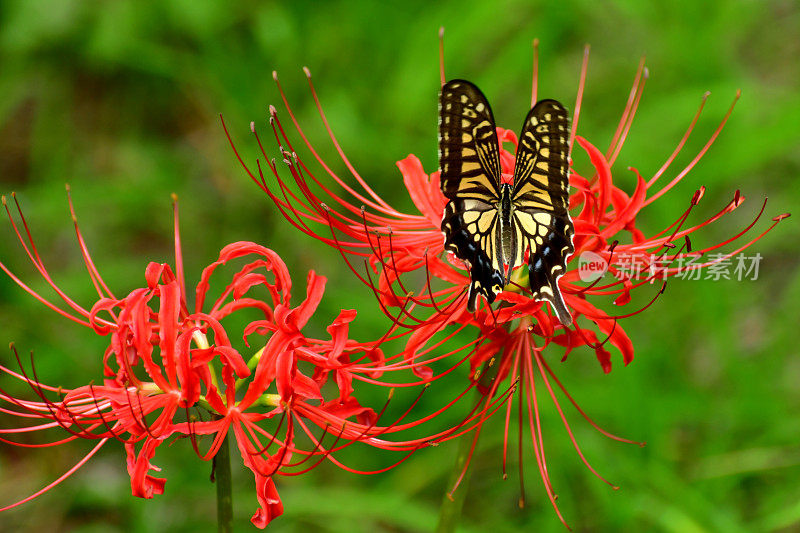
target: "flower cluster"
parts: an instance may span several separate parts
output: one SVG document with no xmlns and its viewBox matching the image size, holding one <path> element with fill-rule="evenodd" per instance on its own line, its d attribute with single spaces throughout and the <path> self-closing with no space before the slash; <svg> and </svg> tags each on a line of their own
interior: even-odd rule
<svg viewBox="0 0 800 533">
<path fill-rule="evenodd" d="M 59 428 L 70 436 L 34 446 L 54 446 L 78 439 L 96 440 L 98 444 L 67 473 L 37 493 L 5 507 L 10 509 L 35 497 L 63 481 L 110 441 L 117 441 L 125 447 L 133 495 L 146 498 L 163 493 L 166 480 L 153 474 L 161 470 L 151 462 L 161 444 L 180 438 L 188 438 L 195 453 L 203 460 L 213 459 L 229 434 L 233 435 L 244 465 L 253 472 L 259 506 L 251 521 L 262 528 L 284 510 L 274 482 L 274 475 L 300 475 L 327 459 L 348 470 L 363 473 L 338 461 L 332 454 L 357 442 L 373 447 L 407 452 L 450 438 L 473 427 L 480 415 L 468 417 L 456 428 L 412 440 L 387 440 L 394 434 L 423 424 L 427 417 L 407 421 L 411 407 L 390 425 L 381 423 L 386 406 L 379 412 L 360 404 L 353 383 L 360 381 L 391 387 L 395 384 L 376 380 L 385 372 L 408 370 L 409 365 L 385 357 L 380 345 L 388 335 L 371 342 L 357 342 L 350 337 L 350 325 L 356 317 L 356 310 L 342 310 L 327 328 L 330 339 L 315 339 L 302 333 L 323 297 L 326 279 L 312 271 L 307 275 L 304 299 L 298 304 L 292 304 L 292 279 L 278 253 L 252 242 L 236 242 L 221 249 L 218 259 L 206 267 L 192 295 L 185 290 L 176 203 L 175 208 L 176 269 L 166 264 L 150 263 L 145 270 L 145 285 L 120 298 L 113 295 L 96 268 L 75 221 L 75 228 L 82 255 L 99 299 L 87 310 L 58 288 L 41 259 L 18 203 L 19 226 L 3 198 L 9 220 L 34 268 L 61 299 L 61 306 L 33 290 L 2 263 L 0 268 L 32 296 L 60 314 L 110 340 L 98 365 L 103 381 L 71 389 L 43 384 L 32 363 L 28 371 L 13 346 L 20 371 L 0 366 L 0 371 L 29 385 L 34 399 L 20 398 L 0 387 L 1 411 L 19 418 L 24 425 L 0 430 L 2 441 L 29 447 L 24 435 Z M 225 322 L 242 315 L 248 323 L 241 332 L 243 347 L 254 352 L 249 358 L 236 348 Z M 245 262 L 230 278 L 219 273 L 223 267 Z M 213 301 L 209 301 L 213 286 L 225 286 Z M 300 441 L 312 443 L 309 450 L 296 443 Z M 77 221 L 70 198 L 69 204 L 73 219 Z"/>
<path fill-rule="evenodd" d="M 41 491 L 5 508 L 16 506 L 60 483 L 107 443 L 117 441 L 125 447 L 133 495 L 148 498 L 164 492 L 165 482 L 152 462 L 161 444 L 187 438 L 198 457 L 210 461 L 233 438 L 245 466 L 254 474 L 258 507 L 251 521 L 262 528 L 283 511 L 274 476 L 303 474 L 326 459 L 349 471 L 364 473 L 337 460 L 334 453 L 353 444 L 401 452 L 399 463 L 418 450 L 472 432 L 473 450 L 483 422 L 498 411 L 505 412 L 504 474 L 513 407 L 516 402 L 520 431 L 527 425 L 544 488 L 561 521 L 543 447 L 537 386 L 550 398 L 581 460 L 599 477 L 585 459 L 566 420 L 559 397 L 566 398 L 590 424 L 612 439 L 629 442 L 598 427 L 570 396 L 544 354 L 556 354 L 562 361 L 575 349 L 591 349 L 605 372 L 612 370 L 612 346 L 628 365 L 635 350 L 619 321 L 645 310 L 664 290 L 668 276 L 722 262 L 750 245 L 787 215 L 779 215 L 763 233 L 706 261 L 707 255 L 743 237 L 759 221 L 764 205 L 753 222 L 721 243 L 693 250 L 689 236 L 741 206 L 744 199 L 739 193 L 713 216 L 691 226 L 687 221 L 705 192 L 701 186 L 664 230 L 648 235 L 636 223 L 639 213 L 685 177 L 715 141 L 732 109 L 698 153 L 663 186 L 659 184 L 690 137 L 708 95 L 675 149 L 658 171 L 646 179 L 632 166 L 636 187 L 628 194 L 615 181 L 612 169 L 631 127 L 648 74 L 642 61 L 611 145 L 604 151 L 577 133 L 589 50 L 581 70 L 570 138 L 592 163 L 585 171 L 572 168 L 570 209 L 575 229 L 575 252 L 559 285 L 574 322 L 565 328 L 533 294 L 520 268 L 493 307 L 483 302 L 473 314 L 466 309 L 469 266 L 444 251 L 440 224 L 446 200 L 441 191 L 438 171 L 428 173 L 412 154 L 396 164 L 418 213 L 403 213 L 373 191 L 348 160 L 330 128 L 306 68 L 311 93 L 333 145 L 352 179 L 339 176 L 311 145 L 278 83 L 288 116 L 297 136 L 294 144 L 275 107 L 270 107 L 269 125 L 280 155 L 278 164 L 269 155 L 253 123 L 250 128 L 264 157 L 251 168 L 233 148 L 243 167 L 294 228 L 338 250 L 355 275 L 374 292 L 377 307 L 388 317 L 386 329 L 367 341 L 353 340 L 350 329 L 357 311 L 344 308 L 327 328 L 329 338 L 317 339 L 303 333 L 324 294 L 325 278 L 309 272 L 302 301 L 292 300 L 292 279 L 278 253 L 252 242 L 236 242 L 221 249 L 218 259 L 206 267 L 192 294 L 186 288 L 175 204 L 175 264 L 149 263 L 143 286 L 118 299 L 102 280 L 75 222 L 80 250 L 98 297 L 89 310 L 74 301 L 55 284 L 39 255 L 18 203 L 16 218 L 2 199 L 12 226 L 33 267 L 61 299 L 48 301 L 0 262 L 0 268 L 32 296 L 65 317 L 110 340 L 98 365 L 103 381 L 69 389 L 47 385 L 17 357 L 20 371 L 0 366 L 2 373 L 28 385 L 34 399 L 23 399 L 0 387 L 1 410 L 24 421 L 21 427 L 0 430 L 3 441 L 28 445 L 22 435 L 58 428 L 70 435 L 47 443 L 46 447 L 80 439 L 97 440 L 97 445 L 66 474 Z M 362 389 L 369 387 L 403 388 L 419 387 L 422 392 L 391 423 L 385 421 L 389 399 L 380 410 L 363 403 Z M 440 378 L 468 375 L 463 391 L 426 414 L 415 409 L 421 394 Z M 609 274 L 588 284 L 580 280 L 576 258 L 589 251 L 607 263 Z M 498 127 L 503 175 L 512 176 L 517 139 L 512 131 Z M 464 406 L 454 422 L 420 435 L 419 428 L 457 405 Z M 620 257 L 643 264 L 644 275 L 629 275 Z M 621 313 L 603 311 L 604 300 L 632 310 Z M 314 164 L 297 154 L 302 146 L 323 172 L 311 172 Z M 689 267 L 674 262 L 688 253 L 697 258 Z M 231 321 L 248 325 L 231 336 Z M 405 439 L 397 434 L 413 428 L 416 434 Z M 239 264 L 232 276 L 219 274 Z M 648 293 L 641 306 L 636 292 Z M 478 391 L 478 401 L 468 399 L 472 390 Z M 536 101 L 536 75 L 531 100 Z"/>
<path fill-rule="evenodd" d="M 242 167 L 294 228 L 338 250 L 355 275 L 374 292 L 378 305 L 396 327 L 409 333 L 404 357 L 412 361 L 453 325 L 477 330 L 483 343 L 468 357 L 470 384 L 477 384 L 489 403 L 504 380 L 513 392 L 504 401 L 506 421 L 504 472 L 513 399 L 518 398 L 520 412 L 527 406 L 529 428 L 542 481 L 556 512 L 555 495 L 547 473 L 535 390 L 537 379 L 545 386 L 581 459 L 587 464 L 564 417 L 554 389 L 558 389 L 593 426 L 611 438 L 632 442 L 609 434 L 595 425 L 571 398 L 542 355 L 546 347 L 556 346 L 562 361 L 574 350 L 584 346 L 593 350 L 604 372 L 611 372 L 612 355 L 607 346 L 615 347 L 626 365 L 634 359 L 634 346 L 619 321 L 645 311 L 665 289 L 667 278 L 722 263 L 754 243 L 789 214 L 777 215 L 766 229 L 750 239 L 743 239 L 764 213 L 766 200 L 752 222 L 722 242 L 693 250 L 690 236 L 740 207 L 745 199 L 738 190 L 730 201 L 705 220 L 689 225 L 689 218 L 705 193 L 703 186 L 685 200 L 685 207 L 660 231 L 648 235 L 636 225 L 640 212 L 672 189 L 696 166 L 721 132 L 740 93 L 712 135 L 684 167 L 676 171 L 671 168 L 690 137 L 709 95 L 705 94 L 684 135 L 654 175 L 644 178 L 636 168 L 628 167 L 637 184 L 630 194 L 618 186 L 612 171 L 633 122 L 649 73 L 643 61 L 639 64 L 624 111 L 608 148 L 604 151 L 577 132 L 588 63 L 588 46 L 580 73 L 570 138 L 592 163 L 586 172 L 570 168 L 570 210 L 575 229 L 575 252 L 559 285 L 574 322 L 572 328 L 563 326 L 540 301 L 534 299 L 523 268 L 517 269 L 494 308 L 485 302 L 473 314 L 466 310 L 466 290 L 469 284 L 469 266 L 445 251 L 440 225 L 447 200 L 441 192 L 439 171 L 428 173 L 414 154 L 396 163 L 417 213 L 404 213 L 376 194 L 347 158 L 328 123 L 308 69 L 303 68 L 323 125 L 350 178 L 340 176 L 309 142 L 282 89 L 276 73 L 272 73 L 296 137 L 294 142 L 274 106 L 270 106 L 269 129 L 283 161 L 271 160 L 254 123 L 250 126 L 269 172 L 259 162 L 249 167 L 238 153 L 226 127 L 226 134 Z M 512 178 L 518 139 L 513 131 L 497 127 L 503 180 Z M 581 282 L 576 259 L 589 252 L 606 263 L 608 275 L 591 283 Z M 642 275 L 631 276 L 623 265 L 632 258 L 642 266 Z M 537 94 L 537 45 L 534 41 L 533 103 Z M 627 312 L 607 312 L 598 303 L 609 301 Z M 643 305 L 633 294 L 650 292 Z M 737 240 L 730 251 L 712 253 Z M 312 158 L 307 162 L 299 153 L 303 148 Z M 446 84 L 442 58 L 441 83 Z M 693 258 L 689 266 L 682 261 L 685 256 Z"/>
</svg>

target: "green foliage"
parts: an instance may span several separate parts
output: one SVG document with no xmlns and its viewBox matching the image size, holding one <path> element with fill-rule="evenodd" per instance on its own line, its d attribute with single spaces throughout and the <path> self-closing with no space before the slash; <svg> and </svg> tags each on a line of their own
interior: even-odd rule
<svg viewBox="0 0 800 533">
<path fill-rule="evenodd" d="M 541 38 L 540 96 L 574 100 L 583 44 L 592 43 L 591 60 L 579 132 L 600 147 L 609 141 L 624 106 L 640 54 L 647 54 L 650 76 L 636 120 L 614 171 L 621 176 L 629 164 L 651 175 L 672 152 L 707 89 L 713 92 L 695 134 L 676 164 L 687 164 L 716 126 L 739 87 L 744 93 L 729 123 L 702 162 L 679 187 L 644 212 L 640 224 L 651 232 L 676 218 L 697 186 L 708 187 L 699 212 L 709 215 L 741 188 L 748 205 L 704 234 L 707 244 L 732 235 L 756 213 L 760 199 L 769 194 L 768 216 L 797 209 L 795 185 L 800 168 L 800 78 L 797 4 L 791 1 L 675 2 L 480 2 L 306 2 L 86 2 L 4 1 L 0 22 L 0 191 L 18 193 L 40 250 L 56 281 L 80 303 L 91 306 L 93 292 L 75 242 L 62 184 L 71 184 L 80 225 L 99 268 L 117 295 L 141 285 L 146 261 L 172 261 L 170 192 L 179 195 L 187 278 L 192 281 L 225 243 L 252 239 L 283 255 L 299 285 L 311 267 L 330 279 L 321 315 L 330 318 L 341 308 L 373 309 L 372 295 L 349 275 L 336 253 L 293 231 L 237 165 L 217 118 L 221 112 L 248 162 L 256 156 L 248 123 L 266 124 L 268 104 L 281 104 L 270 73 L 275 69 L 309 138 L 336 171 L 346 172 L 318 119 L 301 67 L 310 67 L 328 118 L 349 159 L 380 193 L 410 211 L 394 162 L 414 152 L 429 171 L 436 168 L 437 29 L 444 24 L 447 75 L 475 81 L 490 97 L 499 124 L 517 128 L 529 99 L 532 37 Z M 545 443 L 551 475 L 565 516 L 579 530 L 738 531 L 800 528 L 798 503 L 800 372 L 796 319 L 800 290 L 797 226 L 792 219 L 754 246 L 764 256 L 758 281 L 675 281 L 651 310 L 625 323 L 636 347 L 636 361 L 604 376 L 589 350 L 576 351 L 556 370 L 581 405 L 610 431 L 649 442 L 643 449 L 606 440 L 566 409 L 589 461 L 623 489 L 615 493 L 585 469 L 574 452 L 554 409 L 543 401 Z M 177 442 L 156 457 L 168 480 L 165 495 L 148 502 L 131 497 L 120 447 L 110 447 L 57 489 L 0 518 L 8 530 L 135 531 L 205 531 L 214 520 L 209 465 L 196 459 L 187 442 Z M 287 513 L 269 527 L 275 531 L 425 531 L 433 529 L 457 443 L 421 451 L 399 468 L 378 476 L 354 476 L 326 465 L 304 476 L 277 480 Z M 0 277 L 0 338 L 36 353 L 39 373 L 49 382 L 75 386 L 100 377 L 99 360 L 104 342 L 43 308 L 5 277 Z M 508 482 L 501 478 L 502 420 L 488 422 L 475 458 L 462 531 L 562 531 L 541 488 L 531 450 L 525 452 L 527 507 L 518 509 L 517 463 L 512 458 Z M 62 473 L 91 447 L 88 442 L 55 451 L 0 448 L 0 506 L 35 491 Z M 0 260 L 42 289 L 6 224 L 1 226 Z M 256 505 L 250 476 L 234 471 L 234 513 L 240 530 Z M 428 394 L 451 398 L 456 390 L 433 389 Z M 372 312 L 364 311 L 359 321 L 369 329 Z"/>
</svg>

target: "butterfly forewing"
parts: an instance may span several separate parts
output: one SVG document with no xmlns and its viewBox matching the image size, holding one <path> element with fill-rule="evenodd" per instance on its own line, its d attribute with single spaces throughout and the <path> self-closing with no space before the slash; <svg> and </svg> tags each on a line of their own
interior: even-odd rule
<svg viewBox="0 0 800 533">
<path fill-rule="evenodd" d="M 490 303 L 503 288 L 501 245 L 497 204 L 499 200 L 501 169 L 496 127 L 490 106 L 481 91 L 471 83 L 463 80 L 452 80 L 443 86 L 440 97 L 439 136 L 439 155 L 442 191 L 449 200 L 445 210 L 441 228 L 445 235 L 445 248 L 470 265 L 471 280 L 467 308 L 474 312 L 477 295 L 481 292 Z"/>
<path fill-rule="evenodd" d="M 567 214 L 569 198 L 569 121 L 566 109 L 556 100 L 541 100 L 531 110 L 525 120 L 520 136 L 515 164 L 513 202 L 524 202 L 526 207 L 543 209 L 561 215 Z"/>
<path fill-rule="evenodd" d="M 570 325 L 572 321 L 559 290 L 557 280 L 565 272 L 567 259 L 574 251 L 572 240 L 574 229 L 569 213 L 569 121 L 566 109 L 555 100 L 542 100 L 536 104 L 526 117 L 520 137 L 517 153 L 512 198 L 514 213 L 512 224 L 514 234 L 521 244 L 517 249 L 516 264 L 521 263 L 525 249 L 530 248 L 528 263 L 531 289 L 536 299 L 549 301 L 563 324 Z"/>
<path fill-rule="evenodd" d="M 498 142 L 495 124 L 491 109 L 485 97 L 477 87 L 464 80 L 452 80 L 443 86 L 440 98 L 439 151 L 442 190 L 449 200 L 472 198 L 490 203 L 498 200 L 501 171 Z"/>
</svg>

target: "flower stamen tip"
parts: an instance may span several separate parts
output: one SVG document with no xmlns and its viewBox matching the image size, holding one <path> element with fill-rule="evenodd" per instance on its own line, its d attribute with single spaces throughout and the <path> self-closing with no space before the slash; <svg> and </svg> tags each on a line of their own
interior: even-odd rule
<svg viewBox="0 0 800 533">
<path fill-rule="evenodd" d="M 445 30 L 444 26 L 440 26 L 438 34 L 440 39 L 442 39 L 444 35 L 444 30 Z"/>
<path fill-rule="evenodd" d="M 304 66 L 303 69 L 304 72 L 307 77 L 308 78 L 310 79 L 311 78 L 311 74 L 309 69 L 307 68 L 309 67 Z"/>
<path fill-rule="evenodd" d="M 791 215 L 792 214 L 788 212 L 776 216 L 771 219 L 775 222 L 778 222 L 786 218 L 789 218 Z"/>
<path fill-rule="evenodd" d="M 255 133 L 255 122 L 253 121 L 250 122 L 250 127 L 251 133 Z"/>
<path fill-rule="evenodd" d="M 700 200 L 703 196 L 705 192 L 705 186 L 701 186 L 694 194 L 691 203 L 693 206 L 698 204 Z"/>
<path fill-rule="evenodd" d="M 278 75 L 276 70 L 273 70 L 272 72 L 272 76 L 275 82 L 276 81 L 277 83 L 278 79 Z"/>
<path fill-rule="evenodd" d="M 276 116 L 276 109 L 274 105 L 270 105 L 269 108 L 270 115 L 273 117 Z"/>
</svg>

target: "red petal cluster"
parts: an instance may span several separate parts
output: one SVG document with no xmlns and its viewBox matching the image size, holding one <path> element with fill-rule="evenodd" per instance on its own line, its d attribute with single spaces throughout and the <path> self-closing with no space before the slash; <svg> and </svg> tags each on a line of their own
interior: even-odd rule
<svg viewBox="0 0 800 533">
<path fill-rule="evenodd" d="M 606 345 L 614 346 L 626 365 L 634 359 L 634 346 L 619 321 L 646 310 L 665 289 L 667 278 L 729 259 L 772 229 L 783 216 L 775 217 L 772 224 L 761 233 L 723 254 L 708 254 L 740 239 L 753 228 L 765 209 L 765 202 L 752 222 L 722 242 L 693 250 L 689 236 L 741 206 L 744 199 L 737 191 L 732 200 L 707 219 L 690 225 L 688 219 L 704 194 L 701 186 L 664 229 L 648 235 L 636 225 L 641 211 L 670 190 L 687 175 L 709 149 L 730 116 L 733 104 L 703 147 L 678 172 L 671 169 L 697 123 L 709 94 L 705 94 L 683 137 L 661 167 L 647 179 L 631 166 L 637 186 L 628 193 L 617 184 L 612 169 L 631 127 L 648 75 L 643 60 L 639 66 L 629 96 L 611 143 L 605 152 L 577 133 L 588 59 L 587 47 L 574 108 L 571 138 L 592 163 L 585 172 L 572 167 L 570 209 L 575 227 L 575 253 L 570 259 L 567 272 L 560 280 L 560 288 L 574 320 L 574 328 L 565 328 L 542 303 L 531 298 L 526 275 L 512 276 L 512 282 L 497 298 L 501 304 L 493 308 L 484 302 L 474 314 L 466 312 L 467 265 L 445 251 L 440 225 L 446 199 L 440 190 L 439 172 L 426 173 L 419 159 L 412 154 L 397 163 L 404 184 L 417 212 L 403 213 L 377 194 L 349 161 L 329 126 L 308 70 L 304 68 L 321 120 L 349 176 L 343 177 L 313 148 L 274 75 L 295 135 L 293 141 L 274 107 L 270 106 L 269 128 L 281 155 L 277 163 L 268 156 L 254 123 L 250 126 L 269 172 L 258 159 L 249 167 L 239 155 L 226 129 L 231 146 L 245 171 L 296 229 L 338 250 L 355 275 L 374 291 L 378 304 L 397 330 L 405 330 L 409 334 L 404 356 L 422 380 L 431 377 L 430 367 L 422 362 L 423 355 L 441 342 L 440 337 L 450 324 L 480 330 L 480 341 L 469 346 L 471 384 L 480 384 L 490 368 L 492 386 L 479 386 L 486 395 L 485 412 L 494 411 L 490 404 L 502 379 L 508 379 L 506 405 L 506 429 L 511 415 L 512 392 L 518 392 L 520 407 L 527 401 L 531 434 L 543 482 L 555 508 L 555 496 L 549 480 L 541 442 L 533 376 L 543 381 L 560 414 L 561 409 L 550 385 L 553 380 L 574 404 L 541 355 L 547 346 L 558 345 L 562 360 L 575 348 L 586 346 L 594 352 L 604 372 L 611 372 L 612 355 Z M 504 178 L 512 177 L 518 138 L 512 131 L 497 127 Z M 581 281 L 577 265 L 582 254 L 590 252 L 607 264 L 607 275 L 590 283 Z M 613 303 L 624 312 L 605 312 L 603 302 Z M 626 272 L 624 262 L 640 265 L 636 272 Z M 637 292 L 645 292 L 645 304 L 635 304 Z M 310 161 L 297 154 L 301 148 L 309 153 Z M 536 78 L 534 73 L 533 102 L 536 98 Z M 674 177 L 662 184 L 671 171 Z M 573 436 L 562 415 L 568 434 Z"/>
<path fill-rule="evenodd" d="M 101 362 L 102 381 L 69 390 L 46 385 L 18 359 L 20 372 L 0 366 L 0 371 L 29 385 L 35 399 L 23 399 L 0 389 L 1 410 L 33 424 L 0 432 L 7 443 L 20 434 L 57 429 L 66 430 L 71 436 L 43 444 L 48 447 L 77 439 L 95 439 L 99 442 L 73 469 L 31 498 L 61 482 L 106 443 L 115 440 L 124 445 L 134 495 L 147 498 L 164 492 L 165 482 L 152 462 L 160 445 L 186 438 L 200 459 L 214 458 L 227 436 L 235 440 L 245 466 L 253 472 L 259 506 L 251 521 L 262 528 L 284 510 L 274 482 L 275 475 L 300 475 L 327 459 L 348 471 L 375 474 L 402 462 L 415 451 L 473 431 L 475 440 L 486 417 L 505 411 L 504 471 L 514 399 L 520 431 L 527 424 L 544 488 L 560 518 L 545 459 L 536 388 L 545 388 L 581 460 L 599 477 L 583 456 L 562 411 L 556 389 L 599 431 L 614 439 L 630 443 L 597 427 L 567 392 L 544 357 L 545 349 L 561 358 L 584 346 L 593 351 L 605 372 L 610 372 L 613 346 L 627 365 L 634 357 L 633 344 L 618 321 L 644 311 L 664 290 L 667 277 L 722 261 L 753 243 L 785 216 L 778 216 L 765 231 L 726 254 L 708 254 L 743 237 L 759 218 L 721 243 L 692 251 L 690 235 L 738 208 L 745 199 L 738 193 L 714 215 L 691 226 L 687 221 L 704 193 L 701 186 L 664 230 L 648 235 L 637 226 L 639 213 L 685 177 L 714 142 L 731 111 L 697 154 L 663 186 L 657 184 L 669 171 L 695 126 L 707 96 L 678 145 L 658 171 L 646 179 L 631 167 L 637 186 L 629 193 L 620 188 L 612 171 L 638 107 L 647 74 L 642 61 L 614 137 L 605 153 L 577 133 L 587 62 L 584 58 L 570 136 L 591 162 L 585 171 L 572 170 L 570 208 L 575 227 L 575 252 L 559 284 L 575 325 L 566 329 L 542 303 L 533 299 L 524 275 L 515 275 L 494 308 L 483 302 L 475 313 L 466 312 L 467 265 L 444 251 L 440 223 L 446 200 L 440 190 L 438 172 L 428 173 L 413 154 L 396 163 L 417 213 L 404 213 L 376 194 L 348 160 L 327 122 L 307 69 L 306 74 L 323 123 L 350 177 L 341 177 L 314 150 L 280 90 L 299 145 L 306 149 L 315 164 L 301 158 L 272 106 L 269 122 L 280 156 L 278 162 L 269 158 L 253 123 L 251 128 L 263 156 L 252 169 L 236 154 L 245 170 L 295 228 L 337 249 L 355 275 L 374 292 L 379 309 L 390 319 L 385 333 L 367 342 L 352 340 L 350 328 L 357 311 L 344 308 L 326 329 L 330 338 L 316 339 L 304 333 L 323 296 L 326 279 L 310 271 L 301 303 L 292 302 L 292 281 L 286 266 L 276 252 L 248 241 L 225 246 L 190 294 L 184 280 L 176 206 L 174 265 L 149 263 L 143 285 L 121 298 L 115 297 L 100 277 L 75 223 L 79 246 L 99 299 L 89 310 L 75 302 L 55 284 L 40 257 L 18 204 L 19 225 L 2 199 L 12 225 L 35 270 L 57 294 L 60 303 L 38 294 L 0 262 L 0 268 L 35 298 L 62 315 L 110 339 Z M 420 395 L 391 423 L 382 422 L 389 400 L 378 412 L 358 401 L 362 386 L 397 388 L 421 387 Z M 394 465 L 370 473 L 342 464 L 334 453 L 355 443 L 405 453 Z M 415 408 L 426 388 L 469 364 L 469 378 L 463 391 L 428 414 Z M 422 437 L 403 439 L 395 435 L 433 420 L 463 401 L 474 388 L 481 394 L 457 420 Z M 581 281 L 577 265 L 582 254 L 590 253 L 607 264 L 607 275 L 590 283 Z M 517 141 L 515 133 L 498 127 L 503 173 L 512 175 Z M 630 311 L 620 314 L 603 310 L 608 301 Z M 626 272 L 623 259 L 640 263 L 638 272 Z M 248 324 L 232 337 L 230 323 Z M 636 307 L 638 291 L 651 302 Z M 689 253 L 694 259 L 688 268 L 681 261 Z M 319 177 L 309 167 L 323 169 Z M 311 442 L 311 450 L 296 443 Z"/>
<path fill-rule="evenodd" d="M 412 154 L 397 163 L 405 187 L 419 213 L 403 213 L 378 196 L 349 162 L 329 126 L 313 86 L 309 70 L 305 70 L 318 111 L 334 145 L 355 183 L 351 183 L 333 171 L 309 142 L 284 95 L 285 108 L 301 142 L 334 185 L 313 174 L 309 165 L 298 155 L 274 107 L 270 107 L 270 126 L 291 180 L 287 180 L 276 162 L 269 158 L 253 123 L 251 128 L 277 186 L 270 186 L 258 160 L 253 172 L 236 153 L 244 169 L 294 227 L 339 250 L 357 276 L 374 290 L 383 311 L 402 327 L 428 329 L 433 320 L 499 326 L 524 316 L 536 316 L 534 331 L 548 343 L 554 341 L 569 350 L 585 345 L 594 349 L 605 373 L 611 370 L 611 357 L 604 345 L 610 342 L 621 354 L 624 365 L 633 360 L 633 347 L 618 320 L 637 314 L 651 304 L 621 314 L 609 313 L 589 302 L 596 297 L 611 298 L 618 307 L 631 303 L 633 289 L 648 290 L 657 280 L 661 289 L 652 291 L 653 300 L 662 292 L 668 277 L 723 261 L 752 244 L 778 223 L 737 248 L 708 260 L 701 259 L 708 253 L 745 236 L 763 213 L 764 205 L 753 222 L 723 242 L 692 251 L 690 235 L 741 206 L 744 199 L 737 191 L 733 199 L 708 219 L 687 227 L 687 219 L 705 192 L 702 186 L 686 203 L 686 207 L 666 228 L 647 237 L 636 225 L 640 211 L 674 187 L 694 167 L 716 139 L 732 111 L 733 105 L 700 151 L 663 187 L 657 183 L 669 170 L 694 129 L 709 94 L 703 96 L 700 107 L 677 146 L 657 172 L 645 180 L 634 167 L 628 167 L 637 180 L 635 190 L 629 195 L 616 184 L 611 170 L 631 126 L 647 77 L 647 69 L 640 63 L 624 113 L 609 147 L 605 153 L 576 133 L 586 68 L 585 62 L 575 109 L 572 136 L 592 163 L 586 176 L 573 169 L 569 180 L 573 191 L 570 204 L 576 234 L 568 271 L 559 282 L 566 302 L 575 320 L 575 330 L 567 330 L 540 303 L 531 298 L 527 280 L 509 286 L 497 297 L 503 304 L 496 312 L 485 304 L 475 315 L 465 313 L 465 291 L 470 279 L 466 266 L 451 254 L 444 253 L 440 222 L 446 200 L 439 187 L 439 172 L 427 173 L 418 158 Z M 603 259 L 613 280 L 588 284 L 580 281 L 577 260 L 584 252 L 592 252 Z M 512 176 L 517 139 L 513 132 L 498 127 L 503 175 Z M 424 270 L 429 281 L 422 287 L 407 287 L 401 280 L 405 274 Z M 435 309 L 434 317 L 413 315 L 404 309 L 412 307 L 421 311 Z M 624 272 L 622 261 L 639 265 L 635 273 Z M 446 282 L 434 291 L 430 277 Z M 370 267 L 365 271 L 358 267 L 358 260 L 366 260 Z M 684 267 L 687 256 L 694 260 Z"/>
<path fill-rule="evenodd" d="M 410 408 L 393 424 L 379 425 L 381 414 L 360 404 L 354 393 L 354 381 L 375 382 L 386 371 L 409 370 L 401 356 L 399 363 L 385 360 L 379 341 L 359 342 L 350 338 L 350 325 L 356 317 L 355 310 L 343 310 L 327 328 L 329 338 L 315 339 L 302 332 L 323 298 L 326 279 L 310 271 L 306 279 L 304 299 L 298 304 L 292 303 L 292 280 L 282 259 L 272 250 L 250 242 L 237 242 L 224 247 L 217 260 L 206 267 L 192 295 L 185 288 L 175 207 L 176 270 L 166 264 L 150 263 L 145 270 L 144 286 L 120 298 L 113 295 L 95 267 L 76 222 L 75 229 L 86 266 L 98 294 L 98 301 L 88 310 L 69 298 L 52 279 L 38 252 L 18 203 L 19 226 L 6 204 L 9 219 L 34 268 L 60 298 L 61 303 L 44 298 L 1 263 L 0 267 L 31 295 L 54 310 L 110 340 L 97 369 L 102 369 L 102 382 L 69 389 L 42 384 L 32 363 L 29 371 L 17 355 L 19 372 L 0 366 L 1 372 L 28 385 L 35 399 L 23 399 L 0 388 L 0 400 L 9 405 L 0 409 L 24 422 L 22 427 L 0 430 L 4 442 L 27 446 L 25 440 L 11 440 L 29 433 L 61 428 L 70 434 L 35 447 L 59 445 L 80 438 L 100 441 L 73 469 L 41 491 L 6 508 L 23 503 L 63 481 L 108 442 L 116 440 L 125 447 L 133 494 L 147 499 L 164 492 L 166 480 L 155 475 L 160 469 L 152 463 L 160 445 L 181 438 L 189 439 L 195 453 L 205 461 L 214 458 L 228 434 L 235 440 L 245 466 L 253 472 L 259 506 L 251 521 L 261 528 L 284 510 L 274 483 L 274 475 L 299 475 L 328 459 L 341 467 L 356 472 L 333 457 L 332 453 L 358 442 L 375 447 L 410 452 L 455 435 L 462 426 L 429 437 L 412 440 L 385 440 L 386 436 L 422 424 L 431 416 L 404 422 Z M 236 314 L 247 318 L 238 344 L 255 352 L 248 360 L 236 346 L 226 324 Z M 298 432 L 313 443 L 310 450 L 296 445 Z M 232 275 L 220 273 L 237 265 Z M 221 287 L 215 298 L 211 287 Z"/>
</svg>

